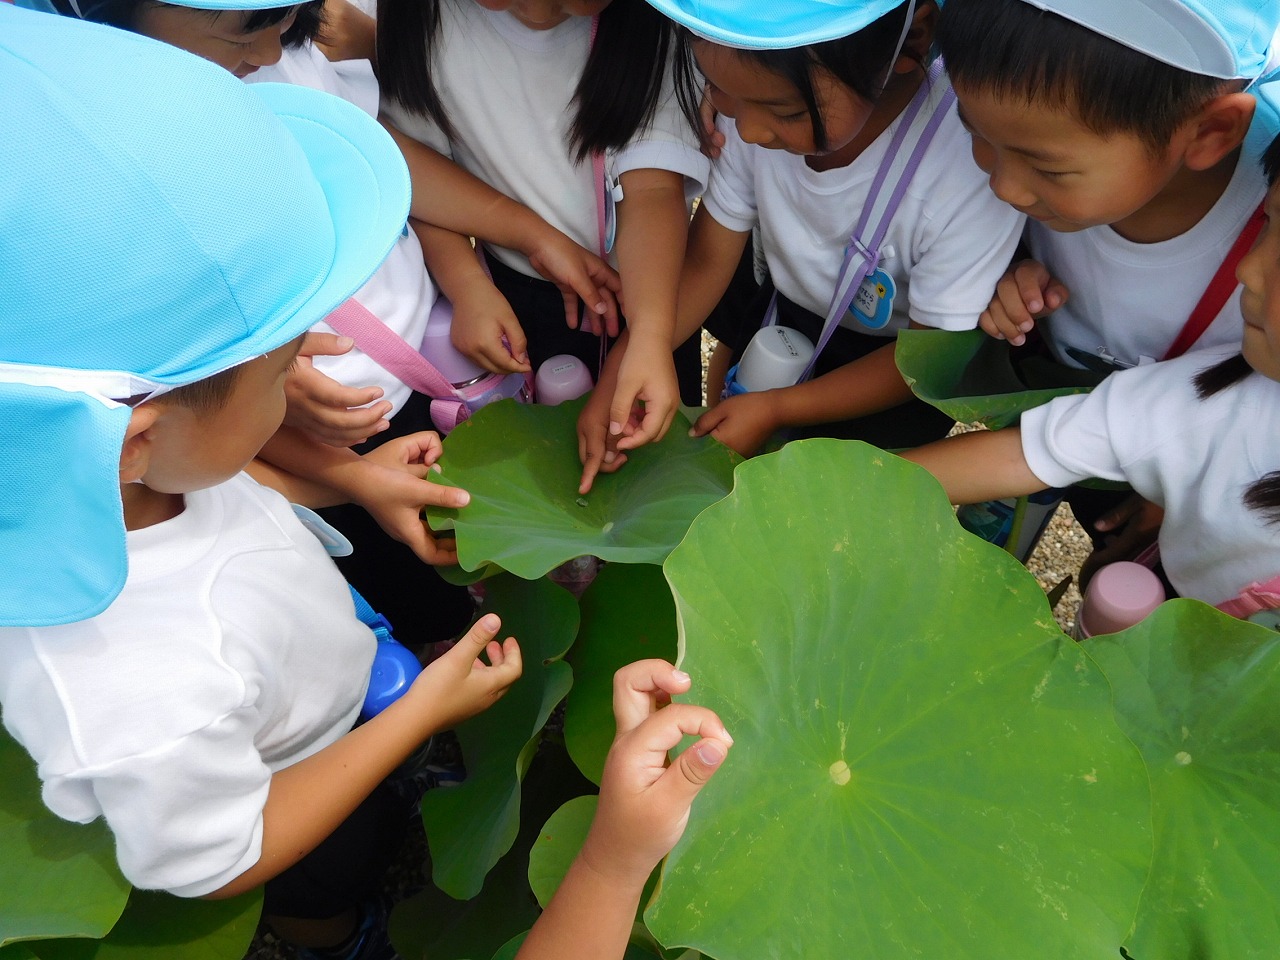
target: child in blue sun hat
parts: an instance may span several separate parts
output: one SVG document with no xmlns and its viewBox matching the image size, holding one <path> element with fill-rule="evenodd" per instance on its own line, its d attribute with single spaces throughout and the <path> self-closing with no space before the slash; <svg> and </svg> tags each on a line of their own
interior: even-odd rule
<svg viewBox="0 0 1280 960">
<path fill-rule="evenodd" d="M 324 549 L 281 497 L 240 472 L 281 422 L 284 379 L 305 330 L 365 282 L 402 230 L 410 201 L 407 169 L 393 142 L 373 119 L 337 98 L 285 84 L 249 88 L 226 72 L 171 47 L 113 29 L 0 6 L 0 87 L 24 92 L 7 105 L 0 155 L 7 173 L 0 188 L 0 295 L 7 305 L 0 323 L 0 557 L 0 697 L 6 729 L 35 757 L 45 804 L 70 821 L 107 820 L 122 871 L 136 886 L 190 896 L 224 896 L 267 883 L 266 906 L 296 936 L 322 921 L 362 938 L 354 905 L 375 889 L 405 812 L 382 779 L 428 736 L 489 705 L 520 673 L 518 648 L 493 642 L 497 618 L 487 618 L 413 685 L 404 702 L 351 733 L 368 681 L 376 641 Z M 491 666 L 474 660 L 487 647 Z"/>
<path fill-rule="evenodd" d="M 354 730 L 375 643 L 323 548 L 282 498 L 240 472 L 283 415 L 283 379 L 306 328 L 363 283 L 399 234 L 408 208 L 408 172 L 389 136 L 365 113 L 330 95 L 287 85 L 244 86 L 225 72 L 174 48 L 110 28 L 0 6 L 0 86 L 25 94 L 7 106 L 0 158 L 9 174 L 0 185 L 0 294 L 9 306 L 0 320 L 0 703 L 6 728 L 35 758 L 45 804 L 65 820 L 107 820 L 124 876 L 139 887 L 217 898 L 265 884 L 264 909 L 283 934 L 308 945 L 300 957 L 395 960 L 378 910 L 356 907 L 375 885 L 407 817 L 383 779 L 431 733 L 491 704 L 521 672 L 518 646 L 496 641 L 497 617 L 483 617 L 455 648 L 428 667 L 400 700 Z M 667 663 L 649 660 L 623 669 L 614 688 L 618 736 L 585 849 L 520 953 L 530 960 L 560 956 L 587 943 L 597 956 L 622 956 L 644 881 L 681 832 L 692 798 L 723 761 L 732 741 L 712 712 L 689 704 L 658 708 L 691 682 Z M 665 753 L 690 733 L 700 740 L 665 771 Z"/>
<path fill-rule="evenodd" d="M 1041 317 L 1038 333 L 1052 361 L 1099 379 L 1111 371 L 1238 344 L 1243 325 L 1234 267 L 1258 234 L 1266 185 L 1247 140 L 1266 144 L 1278 133 L 1271 108 L 1259 109 L 1253 92 L 1273 74 L 1280 3 L 1275 0 L 1148 0 L 1111 4 L 1072 0 L 953 0 L 944 7 L 938 34 L 978 161 L 997 196 L 1029 216 L 1025 239 L 1031 258 L 1014 266 L 1001 281 L 981 323 L 986 331 L 1020 346 Z M 1115 493 L 1073 489 L 1067 498 L 1099 549 L 1086 568 L 1131 556 L 1154 539 L 1159 513 Z"/>
<path fill-rule="evenodd" d="M 770 336 L 761 325 L 796 329 L 818 348 L 805 373 L 774 389 L 737 392 L 714 406 L 694 424 L 694 435 L 710 434 L 746 456 L 755 453 L 778 431 L 791 438 L 822 436 L 864 440 L 884 447 L 910 446 L 946 435 L 954 421 L 914 398 L 893 362 L 897 333 L 910 326 L 971 330 L 1008 262 L 1021 228 L 1021 217 L 989 194 L 983 173 L 970 161 L 945 72 L 931 57 L 938 7 L 932 0 L 840 2 L 805 0 L 758 4 L 719 0 L 650 0 L 681 27 L 682 48 L 705 78 L 725 142 L 692 225 L 680 282 L 676 337 L 681 340 L 695 332 L 724 294 L 754 227 L 771 281 L 737 330 L 711 331 L 741 354 L 752 336 Z M 607 443 L 605 411 L 593 396 L 579 422 L 586 489 L 599 469 L 615 470 L 625 458 Z"/>
</svg>

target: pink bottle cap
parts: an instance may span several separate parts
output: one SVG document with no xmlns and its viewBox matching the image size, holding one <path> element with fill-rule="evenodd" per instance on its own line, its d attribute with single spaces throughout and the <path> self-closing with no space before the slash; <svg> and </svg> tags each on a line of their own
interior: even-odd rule
<svg viewBox="0 0 1280 960">
<path fill-rule="evenodd" d="M 487 371 L 470 360 L 454 347 L 450 338 L 453 313 L 451 301 L 440 295 L 431 309 L 423 339 L 419 352 L 451 383 L 457 386 L 465 385 L 487 375 Z"/>
<path fill-rule="evenodd" d="M 549 358 L 541 364 L 537 371 L 535 379 L 535 396 L 538 403 L 545 405 L 557 405 L 565 401 L 575 399 L 589 392 L 594 385 L 591 374 L 583 363 L 576 356 L 561 354 Z"/>
<path fill-rule="evenodd" d="M 1091 636 L 1120 631 L 1140 622 L 1166 599 L 1164 588 L 1157 576 L 1144 565 L 1128 561 L 1120 561 L 1103 566 L 1089 583 L 1080 613 L 1080 623 L 1086 635 Z"/>
</svg>

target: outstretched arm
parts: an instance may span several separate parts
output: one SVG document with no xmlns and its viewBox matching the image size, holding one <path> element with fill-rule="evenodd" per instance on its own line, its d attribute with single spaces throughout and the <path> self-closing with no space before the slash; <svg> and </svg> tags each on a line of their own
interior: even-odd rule
<svg viewBox="0 0 1280 960">
<path fill-rule="evenodd" d="M 978 431 L 944 439 L 903 453 L 903 458 L 918 464 L 938 478 L 952 504 L 965 504 L 1003 498 L 1023 496 L 1043 490 L 1050 486 L 1033 474 L 1023 454 L 1020 429 L 1015 426 L 998 431 Z"/>
<path fill-rule="evenodd" d="M 683 833 L 693 799 L 724 761 L 733 740 L 713 712 L 686 703 L 662 706 L 671 696 L 688 690 L 690 678 L 661 660 L 648 660 L 625 667 L 615 677 L 613 698 L 618 733 L 606 762 L 598 809 L 583 847 L 554 896 L 521 947 L 518 960 L 563 960 L 567 958 L 621 958 L 627 945 L 639 899 L 648 876 Z M 686 734 L 702 738 L 667 766 L 667 754 Z"/>
<path fill-rule="evenodd" d="M 495 638 L 502 623 L 492 614 L 480 619 L 453 649 L 428 665 L 399 700 L 325 749 L 272 775 L 263 815 L 262 848 L 258 863 L 209 896 L 210 900 L 234 896 L 256 887 L 294 864 L 332 833 L 379 784 L 434 732 L 447 728 L 483 710 L 501 697 L 521 673 L 520 651 L 513 637 L 500 644 Z"/>
</svg>

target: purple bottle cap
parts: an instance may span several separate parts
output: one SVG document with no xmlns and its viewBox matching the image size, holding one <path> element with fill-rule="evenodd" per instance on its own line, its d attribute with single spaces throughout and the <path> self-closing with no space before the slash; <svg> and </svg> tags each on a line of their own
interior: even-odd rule
<svg viewBox="0 0 1280 960">
<path fill-rule="evenodd" d="M 448 381 L 456 386 L 462 386 L 488 374 L 485 369 L 475 364 L 454 347 L 450 338 L 453 313 L 452 305 L 447 298 L 439 296 L 432 307 L 419 351 Z"/>
<path fill-rule="evenodd" d="M 1139 622 L 1158 607 L 1166 598 L 1164 589 L 1158 577 L 1148 567 L 1129 561 L 1120 561 L 1103 566 L 1094 576 L 1087 589 L 1080 613 L 1080 623 L 1086 636 L 1118 632 Z"/>
<path fill-rule="evenodd" d="M 535 379 L 535 396 L 538 403 L 545 405 L 557 405 L 568 400 L 575 399 L 590 391 L 594 385 L 591 374 L 584 364 L 576 356 L 561 354 L 550 357 L 539 366 Z"/>
</svg>

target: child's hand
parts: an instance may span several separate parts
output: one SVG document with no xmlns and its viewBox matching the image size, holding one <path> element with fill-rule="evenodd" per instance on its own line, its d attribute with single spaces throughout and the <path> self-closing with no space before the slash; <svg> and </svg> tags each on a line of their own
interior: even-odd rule
<svg viewBox="0 0 1280 960">
<path fill-rule="evenodd" d="M 1082 565 L 1079 578 L 1081 592 L 1085 589 L 1092 577 L 1101 567 L 1113 562 L 1133 559 L 1156 542 L 1164 516 L 1164 509 L 1135 493 L 1120 504 L 1097 519 L 1093 526 L 1101 533 L 1113 533 L 1104 546 L 1094 550 Z"/>
<path fill-rule="evenodd" d="M 546 225 L 545 230 L 540 230 L 530 247 L 524 251 L 532 267 L 542 276 L 558 286 L 564 299 L 566 322 L 571 329 L 577 329 L 580 298 L 584 308 L 583 315 L 591 332 L 598 335 L 605 331 L 611 337 L 617 336 L 619 329 L 617 294 L 622 290 L 619 275 L 607 263 L 578 244 L 560 231 Z"/>
<path fill-rule="evenodd" d="M 1013 266 L 999 281 L 996 292 L 989 306 L 979 318 L 979 326 L 990 335 L 998 339 L 1007 339 L 1012 346 L 1021 346 L 1025 341 L 1025 335 L 1033 329 L 1035 320 L 1052 312 L 1067 302 L 1069 291 L 1065 285 L 1051 276 L 1043 265 L 1033 260 L 1025 260 Z"/>
<path fill-rule="evenodd" d="M 679 403 L 679 389 L 671 350 L 662 343 L 633 335 L 621 362 L 609 409 L 609 434 L 616 442 L 618 450 L 629 450 L 662 439 L 670 427 Z M 632 430 L 624 432 L 639 401 L 643 401 L 643 417 Z"/>
<path fill-rule="evenodd" d="M 427 479 L 442 451 L 440 439 L 434 432 L 420 432 L 389 441 L 363 456 L 363 470 L 353 499 L 369 513 L 390 536 L 410 547 L 421 560 L 432 565 L 457 564 L 456 547 L 451 539 L 437 540 L 421 514 L 426 505 L 460 509 L 469 503 L 469 494 L 458 488 L 432 483 Z"/>
<path fill-rule="evenodd" d="M 454 300 L 451 339 L 454 346 L 472 361 L 490 372 L 504 374 L 530 371 L 526 336 L 505 298 L 491 283 L 469 285 L 466 295 Z"/>
<path fill-rule="evenodd" d="M 615 674 L 613 702 L 618 731 L 605 763 L 598 808 L 580 856 L 597 873 L 624 882 L 643 881 L 683 834 L 693 799 L 722 763 L 734 741 L 716 715 L 708 709 L 688 704 L 669 704 L 670 696 L 688 691 L 690 678 L 662 660 L 646 660 L 624 667 Z M 686 735 L 702 737 L 668 766 L 667 754 Z"/>
<path fill-rule="evenodd" d="M 579 458 L 584 467 L 578 491 L 584 495 L 590 492 L 595 478 L 599 473 L 613 473 L 626 463 L 628 457 L 617 449 L 618 440 L 629 430 L 633 430 L 640 419 L 640 411 L 634 410 L 627 420 L 621 435 L 614 435 L 609 432 L 611 395 L 603 388 L 598 385 L 592 392 L 579 416 L 577 424 Z"/>
<path fill-rule="evenodd" d="M 383 396 L 382 388 L 372 386 L 360 388 L 347 387 L 315 369 L 310 358 L 314 356 L 338 356 L 347 353 L 355 344 L 350 338 L 314 332 L 306 334 L 294 368 L 285 378 L 286 408 L 284 422 L 331 446 L 344 447 L 355 445 L 388 428 L 391 404 L 385 401 L 373 403 Z"/>
<path fill-rule="evenodd" d="M 424 668 L 405 696 L 421 703 L 424 710 L 430 710 L 435 730 L 448 729 L 486 709 L 501 698 L 522 673 L 521 653 L 516 640 L 511 637 L 500 643 L 495 639 L 502 623 L 497 615 L 487 614 L 479 619 L 454 646 Z M 489 659 L 486 665 L 482 653 Z"/>
<path fill-rule="evenodd" d="M 690 431 L 690 436 L 700 437 L 709 434 L 744 457 L 753 456 L 782 425 L 777 418 L 777 404 L 768 395 L 773 391 L 763 391 L 756 393 L 745 393 L 726 398 L 701 416 Z"/>
<path fill-rule="evenodd" d="M 699 120 L 701 125 L 702 141 L 702 151 L 710 160 L 717 160 L 726 142 L 726 136 L 717 130 L 717 124 L 718 112 L 711 100 L 709 83 L 704 88 L 699 107 Z"/>
</svg>

